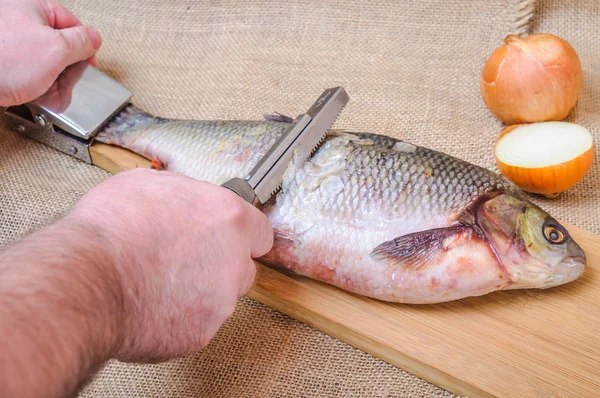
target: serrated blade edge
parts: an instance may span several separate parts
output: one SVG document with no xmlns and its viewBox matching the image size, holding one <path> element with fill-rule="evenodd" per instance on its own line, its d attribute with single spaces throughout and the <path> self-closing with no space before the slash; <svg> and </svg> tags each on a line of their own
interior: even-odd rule
<svg viewBox="0 0 600 398">
<path fill-rule="evenodd" d="M 296 157 L 295 161 L 303 163 L 312 155 L 326 136 L 328 130 L 337 119 L 349 100 L 349 96 L 342 87 L 335 87 L 324 91 L 319 98 L 311 107 L 307 113 L 299 117 L 295 125 L 290 127 L 265 155 L 246 179 L 253 188 L 257 197 L 264 204 L 281 186 L 285 171 L 294 155 Z"/>
</svg>

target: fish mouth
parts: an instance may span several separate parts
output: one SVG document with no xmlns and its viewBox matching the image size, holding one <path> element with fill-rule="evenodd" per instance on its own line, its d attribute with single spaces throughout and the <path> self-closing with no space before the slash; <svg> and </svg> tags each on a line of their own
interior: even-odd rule
<svg viewBox="0 0 600 398">
<path fill-rule="evenodd" d="M 550 272 L 517 272 L 511 275 L 512 283 L 506 290 L 523 289 L 546 289 L 566 284 L 575 280 L 581 276 L 585 269 L 585 258 L 572 257 L 564 260 L 560 263 L 552 268 Z"/>
<path fill-rule="evenodd" d="M 575 280 L 581 276 L 585 269 L 585 259 L 577 257 L 578 258 L 568 258 L 555 267 L 555 271 L 553 274 L 547 275 L 543 288 L 549 288 L 569 283 Z"/>
<path fill-rule="evenodd" d="M 559 270 L 562 272 L 558 275 L 564 278 L 563 283 L 567 283 L 572 281 L 576 279 L 584 273 L 586 262 L 584 257 L 568 258 L 559 265 Z"/>
</svg>

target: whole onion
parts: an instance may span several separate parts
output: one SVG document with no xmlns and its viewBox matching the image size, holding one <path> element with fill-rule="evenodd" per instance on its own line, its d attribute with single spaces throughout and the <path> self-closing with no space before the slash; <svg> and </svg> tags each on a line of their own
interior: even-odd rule
<svg viewBox="0 0 600 398">
<path fill-rule="evenodd" d="M 497 118 L 507 125 L 547 121 L 560 121 L 569 115 L 577 102 L 582 89 L 582 70 L 579 58 L 576 52 L 568 42 L 552 34 L 534 34 L 523 38 L 511 35 L 505 38 L 502 46 L 496 49 L 487 60 L 482 71 L 480 82 L 481 94 L 486 105 Z"/>
</svg>

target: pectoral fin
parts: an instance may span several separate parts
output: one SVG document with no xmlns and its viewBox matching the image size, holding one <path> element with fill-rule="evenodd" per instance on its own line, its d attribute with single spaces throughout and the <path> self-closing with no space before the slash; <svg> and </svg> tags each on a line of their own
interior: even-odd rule
<svg viewBox="0 0 600 398">
<path fill-rule="evenodd" d="M 443 255 L 453 248 L 463 244 L 473 235 L 473 231 L 472 227 L 463 225 L 458 225 L 451 227 L 427 230 L 404 235 L 379 245 L 372 251 L 370 255 L 372 259 L 389 267 L 417 270 L 437 263 Z"/>
</svg>

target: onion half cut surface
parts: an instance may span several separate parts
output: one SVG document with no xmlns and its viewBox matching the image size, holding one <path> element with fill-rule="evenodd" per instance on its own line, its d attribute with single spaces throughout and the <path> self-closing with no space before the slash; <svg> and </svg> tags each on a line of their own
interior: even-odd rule
<svg viewBox="0 0 600 398">
<path fill-rule="evenodd" d="M 590 169 L 594 158 L 594 146 L 592 136 L 586 128 L 578 124 L 566 122 L 540 122 L 529 124 L 521 124 L 508 127 L 500 134 L 495 146 L 495 157 L 500 171 L 503 175 L 525 191 L 540 194 L 551 198 L 556 196 L 578 183 Z"/>
</svg>

